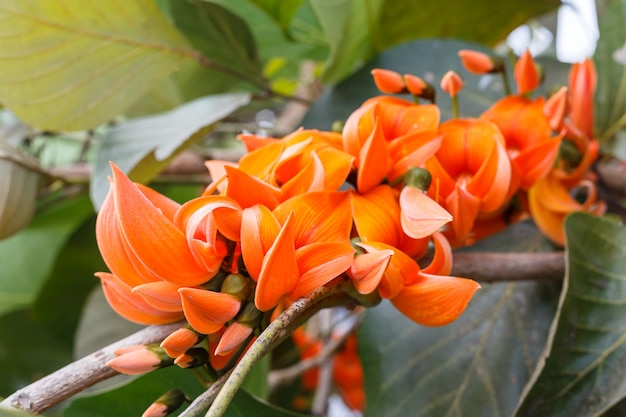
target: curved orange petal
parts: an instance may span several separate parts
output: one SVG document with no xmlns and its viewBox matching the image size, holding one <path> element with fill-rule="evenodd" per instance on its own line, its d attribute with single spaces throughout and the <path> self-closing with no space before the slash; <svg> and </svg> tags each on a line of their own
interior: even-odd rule
<svg viewBox="0 0 626 417">
<path fill-rule="evenodd" d="M 450 244 L 444 235 L 440 233 L 434 233 L 432 236 L 435 249 L 433 259 L 429 265 L 420 271 L 425 274 L 448 275 L 451 273 L 453 262 L 453 257 Z"/>
<path fill-rule="evenodd" d="M 243 210 L 242 219 L 242 223 L 241 248 L 243 260 L 248 273 L 253 280 L 257 281 L 260 273 L 264 257 L 274 242 L 281 229 L 281 225 L 268 208 L 260 205 L 256 205 Z"/>
<path fill-rule="evenodd" d="M 312 151 L 307 161 L 292 178 L 281 186 L 281 199 L 284 200 L 307 192 L 320 191 L 324 189 L 325 177 L 324 167 L 321 161 L 315 152 Z"/>
<path fill-rule="evenodd" d="M 159 281 L 140 285 L 133 288 L 132 293 L 141 295 L 145 301 L 152 306 L 162 311 L 177 312 L 182 312 L 182 307 L 180 297 L 178 291 L 181 286 L 163 281 Z"/>
<path fill-rule="evenodd" d="M 277 205 L 280 200 L 281 190 L 240 169 L 232 167 L 224 167 L 228 177 L 228 187 L 226 195 L 239 203 L 241 207 L 245 208 L 257 204 L 261 204 L 273 208 Z"/>
<path fill-rule="evenodd" d="M 399 203 L 401 208 L 401 223 L 403 231 L 410 237 L 417 239 L 426 237 L 431 235 L 437 231 L 447 223 L 452 221 L 452 215 L 437 203 L 420 190 L 411 186 L 405 186 L 400 193 Z"/>
<path fill-rule="evenodd" d="M 237 322 L 234 322 L 228 326 L 220 338 L 220 340 L 215 349 L 214 355 L 222 356 L 227 355 L 244 343 L 248 337 L 252 334 L 253 328 Z"/>
<path fill-rule="evenodd" d="M 352 168 L 355 158 L 354 156 L 340 150 L 328 146 L 316 150 L 317 155 L 322 163 L 325 175 L 324 182 L 324 189 L 334 191 L 339 189 L 345 182 Z"/>
<path fill-rule="evenodd" d="M 197 264 L 187 244 L 185 234 L 163 215 L 160 210 L 151 203 L 119 168 L 112 164 L 114 183 L 115 208 L 122 233 L 136 257 L 160 278 L 180 285 L 197 285 L 207 281 L 212 275 Z"/>
<path fill-rule="evenodd" d="M 382 128 L 380 120 L 377 120 L 371 133 L 366 140 L 359 152 L 357 177 L 357 189 L 362 193 L 369 191 L 381 183 L 388 173 L 391 167 L 391 161 L 385 137 Z"/>
<path fill-rule="evenodd" d="M 293 291 L 299 277 L 298 266 L 296 260 L 294 241 L 294 225 L 293 216 L 289 216 L 277 236 L 273 244 L 265 255 L 258 278 L 255 293 L 255 304 L 260 311 L 267 311 L 276 306 L 282 297 Z"/>
<path fill-rule="evenodd" d="M 531 92 L 539 86 L 541 79 L 539 71 L 532 56 L 527 49 L 520 57 L 515 66 L 514 71 L 514 78 L 517 84 L 519 94 L 526 94 Z"/>
<path fill-rule="evenodd" d="M 400 104 L 395 104 L 402 106 L 401 114 L 397 114 L 399 110 L 395 109 L 395 117 L 390 117 L 382 120 L 393 120 L 393 130 L 388 130 L 389 126 L 383 126 L 387 139 L 395 141 L 407 134 L 415 134 L 427 132 L 436 132 L 438 128 L 440 120 L 440 112 L 439 107 L 433 104 L 428 104 L 418 105 L 406 102 Z"/>
<path fill-rule="evenodd" d="M 569 116 L 573 124 L 588 138 L 592 138 L 595 120 L 594 115 L 594 96 L 597 83 L 597 75 L 594 63 L 591 58 L 588 58 L 581 63 L 576 63 L 572 65 L 569 76 L 570 101 L 571 105 Z"/>
<path fill-rule="evenodd" d="M 363 142 L 370 134 L 374 127 L 375 120 L 372 106 L 361 105 L 361 107 L 352 112 L 345 122 L 342 135 L 343 150 L 353 156 L 358 157 Z"/>
<path fill-rule="evenodd" d="M 352 224 L 352 219 L 347 192 L 322 191 L 320 192 L 311 192 L 294 197 L 284 202 L 275 209 L 273 213 L 281 223 L 286 222 L 288 217 L 293 213 L 295 244 L 296 248 L 312 243 L 324 241 L 349 241 Z"/>
<path fill-rule="evenodd" d="M 495 66 L 493 61 L 491 57 L 484 53 L 478 51 L 472 50 L 459 50 L 458 55 L 464 68 L 469 72 L 473 74 L 480 75 L 488 73 L 492 71 Z"/>
<path fill-rule="evenodd" d="M 393 254 L 383 277 L 379 284 L 378 288 L 380 296 L 384 298 L 393 298 L 400 292 L 405 285 L 406 280 L 413 281 L 420 271 L 420 268 L 416 261 L 403 252 L 392 246 L 379 242 L 362 242 L 358 245 L 370 252 L 375 252 L 378 250 L 392 250 Z"/>
<path fill-rule="evenodd" d="M 198 332 L 204 334 L 211 334 L 217 332 L 225 323 L 234 318 L 239 311 L 241 303 L 237 299 L 230 295 L 223 293 L 194 288 L 180 288 L 179 290 L 184 314 L 190 325 Z"/>
<path fill-rule="evenodd" d="M 383 93 L 390 94 L 396 94 L 401 93 L 405 91 L 405 87 L 404 82 L 402 75 L 394 71 L 383 69 L 379 69 L 378 68 L 371 70 L 371 74 L 378 90 Z"/>
<path fill-rule="evenodd" d="M 271 143 L 275 143 L 280 141 L 280 139 L 270 137 L 260 136 L 252 134 L 246 134 L 242 133 L 236 137 L 242 142 L 243 142 L 246 147 L 247 152 L 249 153 L 257 149 L 265 146 Z"/>
<path fill-rule="evenodd" d="M 239 161 L 238 166 L 239 169 L 255 177 L 268 182 L 273 178 L 273 173 L 278 162 L 278 159 L 286 144 L 282 141 L 272 141 L 272 142 L 244 155 Z"/>
<path fill-rule="evenodd" d="M 366 241 L 382 242 L 391 245 L 395 246 L 400 238 L 401 225 L 400 220 L 400 207 L 396 196 L 396 192 L 388 186 L 380 186 L 367 193 L 362 195 L 352 192 L 349 193 L 351 202 L 352 214 L 357 233 L 361 240 Z"/>
<path fill-rule="evenodd" d="M 440 326 L 448 324 L 454 321 L 464 312 L 473 295 L 481 287 L 478 283 L 470 279 L 445 276 L 432 275 L 420 273 L 420 281 L 411 285 L 405 286 L 396 296 L 391 299 L 392 304 L 404 315 L 415 322 L 427 326 Z"/>
<path fill-rule="evenodd" d="M 297 249 L 295 253 L 300 276 L 294 290 L 288 295 L 293 301 L 307 295 L 314 290 L 324 285 L 350 268 L 354 257 L 354 249 L 349 243 L 337 242 L 320 242 L 307 245 Z"/>
<path fill-rule="evenodd" d="M 134 183 L 137 187 L 148 200 L 163 213 L 163 215 L 173 222 L 175 214 L 181 205 L 180 204 L 149 187 L 138 183 Z"/>
<path fill-rule="evenodd" d="M 376 249 L 363 254 L 356 255 L 350 268 L 348 274 L 357 290 L 361 294 L 369 294 L 376 290 L 383 277 L 392 257 L 395 251 L 388 249 L 384 249 L 380 250 Z M 362 247 L 360 243 L 357 245 Z"/>
<path fill-rule="evenodd" d="M 446 200 L 446 207 L 451 213 L 453 217 L 452 226 L 456 237 L 459 242 L 460 243 L 464 242 L 468 236 L 473 226 L 480 209 L 480 201 L 478 199 L 461 187 L 457 186 L 454 192 L 450 194 Z"/>
<path fill-rule="evenodd" d="M 102 272 L 94 274 L 100 279 L 106 300 L 115 312 L 126 319 L 133 322 L 146 325 L 171 323 L 179 320 L 183 317 L 182 312 L 163 311 L 154 307 L 146 302 L 140 295 L 132 293 L 131 287 L 112 274 Z"/>
<path fill-rule="evenodd" d="M 546 176 L 552 168 L 559 152 L 562 136 L 557 136 L 537 143 L 525 149 L 512 160 L 513 164 L 516 165 L 521 173 L 520 188 L 527 190 L 540 179 Z"/>
<path fill-rule="evenodd" d="M 203 194 L 203 196 L 212 194 L 212 191 L 216 190 L 220 193 L 225 193 L 228 186 L 226 167 L 237 168 L 237 163 L 226 161 L 213 160 L 209 160 L 204 162 L 205 165 L 209 172 L 212 182 L 207 188 Z"/>
<path fill-rule="evenodd" d="M 406 173 L 410 168 L 422 167 L 427 160 L 437 153 L 442 143 L 442 137 L 435 131 L 428 131 L 426 132 L 410 133 L 399 138 L 393 141 L 389 144 L 390 157 L 392 161 L 392 167 L 388 175 L 389 182 L 393 182 L 397 178 Z"/>
</svg>

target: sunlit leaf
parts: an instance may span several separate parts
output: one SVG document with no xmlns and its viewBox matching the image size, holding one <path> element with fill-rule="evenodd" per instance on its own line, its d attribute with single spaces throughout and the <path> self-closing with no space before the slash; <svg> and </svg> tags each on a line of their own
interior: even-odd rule
<svg viewBox="0 0 626 417">
<path fill-rule="evenodd" d="M 0 101 L 26 122 L 41 128 L 55 130 L 79 130 L 95 127 L 122 113 L 157 82 L 187 63 L 196 61 L 199 55 L 167 20 L 153 0 L 101 2 L 78 2 L 74 0 L 62 0 L 51 2 L 44 0 L 1 0 L 0 5 L 0 17 L 2 24 L 0 31 Z"/>
<path fill-rule="evenodd" d="M 100 206 L 109 188 L 109 184 L 107 178 L 110 174 L 109 161 L 114 161 L 124 172 L 131 172 L 131 177 L 138 182 L 147 182 L 164 168 L 175 155 L 187 146 L 208 134 L 215 123 L 250 101 L 250 95 L 245 93 L 207 96 L 193 101 L 166 113 L 134 119 L 110 129 L 95 156 L 91 187 L 91 195 L 96 206 Z"/>
<path fill-rule="evenodd" d="M 626 228 L 610 218 L 599 218 L 583 213 L 574 213 L 567 218 L 565 224 L 568 271 L 557 315 L 551 329 L 551 341 L 543 355 L 544 360 L 539 362 L 526 395 L 515 416 L 598 416 L 626 395 L 626 329 L 624 322 L 626 309 Z"/>
<path fill-rule="evenodd" d="M 0 241 L 0 263 L 2 267 L 0 271 L 0 314 L 30 305 L 48 277 L 58 255 L 72 234 L 84 221 L 87 217 L 93 214 L 93 209 L 87 197 L 83 196 L 69 198 L 36 216 L 28 228 L 5 240 Z"/>
</svg>

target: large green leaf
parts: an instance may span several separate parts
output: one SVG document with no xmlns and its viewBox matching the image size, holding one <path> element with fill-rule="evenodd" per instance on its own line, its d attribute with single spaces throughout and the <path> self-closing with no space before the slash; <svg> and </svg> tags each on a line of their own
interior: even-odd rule
<svg viewBox="0 0 626 417">
<path fill-rule="evenodd" d="M 86 195 L 69 198 L 36 216 L 29 227 L 18 234 L 0 242 L 0 264 L 2 268 L 0 272 L 0 314 L 30 305 L 49 276 L 58 254 L 62 249 L 71 235 L 84 221 L 89 216 L 93 214 L 93 209 Z"/>
<path fill-rule="evenodd" d="M 0 375 L 0 397 L 6 396 L 67 364 L 72 360 L 71 349 L 50 334 L 46 327 L 34 320 L 30 310 L 18 310 L 0 316 Z"/>
<path fill-rule="evenodd" d="M 462 116 L 477 116 L 497 99 L 502 98 L 504 89 L 500 78 L 491 78 L 488 83 L 481 83 L 482 78 L 468 74 L 461 65 L 457 52 L 461 49 L 487 50 L 475 44 L 457 41 L 436 39 L 432 40 L 411 42 L 388 50 L 378 55 L 353 75 L 326 92 L 311 108 L 303 121 L 303 125 L 323 129 L 329 129 L 335 120 L 344 120 L 367 99 L 381 94 L 375 86 L 369 71 L 374 68 L 383 68 L 417 75 L 432 83 L 437 90 L 437 103 L 441 109 L 443 118 L 451 116 L 451 103 L 449 97 L 439 89 L 439 80 L 449 70 L 455 70 L 465 78 L 465 85 L 458 97 Z"/>
<path fill-rule="evenodd" d="M 124 111 L 159 81 L 188 62 L 197 62 L 198 54 L 166 19 L 153 0 L 95 2 L 30 0 L 0 0 L 0 54 L 2 61 L 0 68 L 0 101 L 26 122 L 37 127 L 54 130 L 80 130 L 94 127 L 113 118 Z"/>
<path fill-rule="evenodd" d="M 257 87 L 263 88 L 260 75 L 261 68 L 254 38 L 245 21 L 236 14 L 217 4 L 201 0 L 170 0 L 169 9 L 176 27 L 184 33 L 192 44 L 208 58 L 208 66 L 216 69 L 225 68 L 226 72 L 236 73 L 249 78 L 251 84 Z"/>
<path fill-rule="evenodd" d="M 568 416 L 598 416 L 626 395 L 626 329 L 625 324 L 626 305 L 626 228 L 612 219 L 594 217 L 584 213 L 573 213 L 565 221 L 568 272 L 566 278 L 557 316 L 551 328 L 551 341 L 538 365 L 523 401 L 517 411 L 516 416 Z"/>
<path fill-rule="evenodd" d="M 549 323 L 553 315 L 557 291 L 553 285 L 536 283 L 484 285 L 461 318 L 452 324 L 441 328 L 424 328 L 410 321 L 385 302 L 368 313 L 359 333 L 360 352 L 365 371 L 366 416 L 398 417 L 407 415 L 424 417 L 457 416 L 509 416 L 514 409 L 526 382 L 529 378 L 547 337 Z"/>
<path fill-rule="evenodd" d="M 618 148 L 621 157 L 626 156 L 625 136 L 621 129 L 626 123 L 622 118 L 626 115 L 626 65 L 616 61 L 613 56 L 619 49 L 623 48 L 626 37 L 626 0 L 611 0 L 608 4 L 600 21 L 600 36 L 594 56 L 598 77 L 596 100 L 596 135 L 604 139 L 613 139 L 612 147 Z"/>
<path fill-rule="evenodd" d="M 215 123 L 249 102 L 251 96 L 246 93 L 235 93 L 209 96 L 193 101 L 166 113 L 134 119 L 110 129 L 96 153 L 91 186 L 91 195 L 95 205 L 99 207 L 104 199 L 109 188 L 107 177 L 110 172 L 109 161 L 114 161 L 124 172 L 131 172 L 131 177 L 137 182 L 147 182 L 162 170 L 176 154 L 192 143 L 207 135 Z"/>
<path fill-rule="evenodd" d="M 384 0 L 310 0 L 311 5 L 330 45 L 330 55 L 324 76 L 325 80 L 338 80 L 351 73 L 362 60 L 370 56 L 372 48 L 379 36 L 379 23 L 378 18 L 385 2 Z"/>
<path fill-rule="evenodd" d="M 251 0 L 254 3 L 266 13 L 273 18 L 282 29 L 285 34 L 287 34 L 293 17 L 304 0 L 292 0 L 288 1 L 280 0 Z"/>
<path fill-rule="evenodd" d="M 73 341 L 80 315 L 87 297 L 93 287 L 99 283 L 98 279 L 93 274 L 98 271 L 105 271 L 106 267 L 98 250 L 95 237 L 95 219 L 93 215 L 74 232 L 67 243 L 60 252 L 34 304 L 34 314 L 38 322 L 45 326 L 48 332 L 64 343 L 69 349 L 73 349 Z"/>
</svg>

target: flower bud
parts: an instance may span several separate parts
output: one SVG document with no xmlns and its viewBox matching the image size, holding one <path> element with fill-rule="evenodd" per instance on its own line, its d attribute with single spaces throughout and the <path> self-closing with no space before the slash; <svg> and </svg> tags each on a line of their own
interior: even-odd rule
<svg viewBox="0 0 626 417">
<path fill-rule="evenodd" d="M 176 358 L 194 346 L 203 339 L 204 339 L 205 335 L 199 333 L 189 327 L 184 327 L 175 331 L 164 339 L 160 345 L 169 357 Z"/>
<path fill-rule="evenodd" d="M 514 68 L 514 78 L 517 84 L 519 94 L 526 94 L 531 92 L 537 88 L 541 81 L 541 75 L 538 67 L 529 51 L 527 49 L 519 59 Z"/>
<path fill-rule="evenodd" d="M 463 80 L 459 74 L 451 70 L 442 77 L 440 85 L 441 89 L 452 97 L 456 97 L 456 95 L 460 92 L 463 87 Z"/>
<path fill-rule="evenodd" d="M 188 350 L 174 360 L 174 364 L 175 364 L 182 368 L 192 368 L 196 367 L 201 366 L 209 362 L 209 355 L 206 349 L 198 347 L 196 347 Z"/>
<path fill-rule="evenodd" d="M 138 345 L 119 349 L 114 352 L 117 356 L 106 363 L 106 365 L 121 373 L 128 375 L 139 375 L 147 373 L 156 369 L 168 366 L 173 364 L 173 359 L 168 356 L 157 344 L 148 344 L 146 345 Z"/>
<path fill-rule="evenodd" d="M 409 74 L 404 74 L 404 80 L 407 89 L 413 96 L 422 98 L 434 103 L 435 99 L 435 91 L 434 87 L 430 84 L 426 82 L 421 78 L 415 75 Z"/>
<path fill-rule="evenodd" d="M 504 63 L 502 59 L 492 57 L 489 55 L 478 51 L 470 50 L 460 50 L 458 54 L 465 69 L 472 74 L 479 75 L 490 73 L 501 72 L 504 68 Z"/>
<path fill-rule="evenodd" d="M 250 279 L 240 274 L 229 274 L 223 282 L 220 293 L 228 294 L 232 296 L 240 301 L 244 301 L 250 296 L 251 290 L 251 283 Z"/>
<path fill-rule="evenodd" d="M 142 415 L 142 417 L 164 417 L 175 411 L 177 409 L 186 401 L 190 401 L 183 392 L 176 388 L 175 388 L 168 391 L 157 399 L 154 403 L 151 404 Z"/>
<path fill-rule="evenodd" d="M 35 211 L 37 194 L 41 180 L 41 175 L 35 159 L 0 141 L 0 239 L 8 237 L 27 226 L 31 220 Z"/>
<path fill-rule="evenodd" d="M 390 94 L 394 94 L 405 93 L 407 90 L 402 75 L 394 71 L 383 69 L 373 69 L 371 72 L 372 75 L 377 88 L 383 93 Z"/>
</svg>

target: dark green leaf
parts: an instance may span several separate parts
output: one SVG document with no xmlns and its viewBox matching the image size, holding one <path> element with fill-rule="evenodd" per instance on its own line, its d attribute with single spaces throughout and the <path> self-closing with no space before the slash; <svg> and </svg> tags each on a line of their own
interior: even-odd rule
<svg viewBox="0 0 626 417">
<path fill-rule="evenodd" d="M 50 335 L 46 328 L 36 321 L 28 310 L 19 310 L 0 316 L 0 376 L 0 397 L 6 396 L 67 364 L 72 360 L 71 349 Z"/>
<path fill-rule="evenodd" d="M 626 395 L 626 329 L 624 325 L 626 308 L 626 229 L 615 221 L 608 218 L 598 218 L 585 213 L 574 213 L 565 220 L 567 260 L 568 271 L 558 313 L 551 329 L 551 341 L 543 355 L 545 361 L 540 361 L 524 398 L 515 416 L 598 416 Z"/>
<path fill-rule="evenodd" d="M 106 267 L 98 251 L 95 236 L 95 218 L 93 217 L 81 225 L 74 233 L 59 254 L 50 274 L 34 304 L 34 313 L 38 321 L 52 334 L 60 341 L 65 342 L 69 349 L 73 349 L 73 339 L 82 309 L 88 295 L 93 287 L 98 284 L 98 280 L 93 274 L 98 271 L 105 271 Z"/>
<path fill-rule="evenodd" d="M 93 209 L 87 197 L 84 195 L 67 199 L 36 216 L 28 228 L 18 234 L 0 242 L 0 264 L 2 268 L 0 272 L 0 314 L 27 306 L 33 301 L 48 277 L 58 255 L 72 234 L 84 221 L 87 217 L 93 214 Z"/>
<path fill-rule="evenodd" d="M 187 146 L 205 136 L 213 127 L 215 123 L 249 102 L 251 96 L 246 93 L 207 96 L 186 104 L 169 112 L 157 115 L 132 120 L 114 127 L 108 132 L 95 156 L 91 188 L 91 195 L 94 202 L 99 207 L 107 194 L 109 187 L 108 177 L 110 173 L 109 161 L 114 161 L 124 172 L 131 172 L 131 177 L 137 182 L 147 182 L 161 171 L 175 155 Z"/>
<path fill-rule="evenodd" d="M 271 17 L 282 29 L 285 34 L 287 34 L 293 17 L 304 0 L 292 0 L 288 1 L 280 0 L 251 0 L 255 4 Z"/>
<path fill-rule="evenodd" d="M 249 78 L 252 85 L 257 87 L 262 86 L 260 74 L 261 68 L 254 38 L 245 21 L 241 18 L 227 9 L 215 3 L 199 0 L 170 0 L 169 10 L 178 29 L 185 34 L 194 47 L 202 53 L 207 59 L 207 66 L 220 70 L 224 68 L 229 72 L 235 72 Z"/>
<path fill-rule="evenodd" d="M 359 334 L 360 353 L 365 372 L 366 402 L 366 416 L 398 417 L 407 415 L 424 417 L 457 416 L 509 416 L 515 407 L 526 381 L 528 380 L 547 337 L 549 324 L 554 312 L 557 291 L 553 285 L 534 283 L 484 285 L 461 318 L 452 324 L 441 328 L 424 328 L 410 321 L 385 302 L 368 313 Z"/>
<path fill-rule="evenodd" d="M 244 391 L 239 390 L 237 393 L 233 401 L 225 414 L 225 417 L 245 417 L 249 416 L 260 417 L 306 417 L 306 415 L 286 410 L 270 404 L 251 395 Z"/>
<path fill-rule="evenodd" d="M 465 78 L 465 85 L 458 97 L 462 116 L 477 116 L 495 101 L 503 96 L 503 87 L 501 78 L 490 78 L 487 83 L 480 83 L 482 78 L 468 74 L 463 68 L 457 55 L 458 50 L 467 48 L 489 52 L 478 45 L 459 41 L 441 40 L 429 40 L 409 43 L 388 50 L 380 54 L 352 76 L 325 93 L 311 108 L 303 122 L 305 126 L 328 130 L 335 120 L 344 120 L 367 99 L 381 94 L 376 88 L 369 71 L 374 68 L 383 68 L 418 75 L 435 86 L 437 90 L 437 103 L 441 109 L 443 118 L 451 116 L 451 103 L 449 97 L 439 89 L 439 80 L 449 70 L 455 70 Z"/>
<path fill-rule="evenodd" d="M 626 66 L 615 61 L 613 54 L 618 50 L 623 48 L 626 37 L 626 0 L 611 0 L 608 4 L 600 21 L 600 36 L 594 56 L 598 77 L 596 100 L 596 135 L 603 139 L 614 138 L 613 147 L 624 146 L 624 137 L 612 137 L 617 134 L 625 124 L 624 120 L 620 120 L 626 113 L 626 95 L 623 94 L 624 82 L 626 78 Z M 621 156 L 626 155 L 622 148 Z"/>
</svg>

